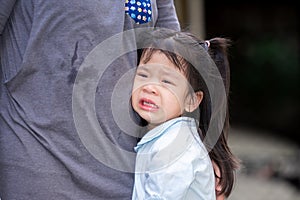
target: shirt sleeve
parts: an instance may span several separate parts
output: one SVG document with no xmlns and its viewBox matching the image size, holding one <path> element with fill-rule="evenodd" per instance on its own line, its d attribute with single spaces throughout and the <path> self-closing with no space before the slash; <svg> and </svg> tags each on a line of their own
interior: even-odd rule
<svg viewBox="0 0 300 200">
<path fill-rule="evenodd" d="M 167 166 L 158 170 L 150 172 L 145 174 L 146 178 L 144 187 L 145 195 L 145 199 L 150 200 L 156 199 L 163 200 L 174 199 L 172 200 L 181 199 L 192 199 L 207 200 L 211 200 L 215 199 L 214 193 L 214 189 L 213 178 L 210 176 L 211 172 L 211 165 L 205 160 L 200 163 L 196 160 L 188 160 L 192 162 L 186 163 L 184 158 L 178 160 Z"/>
<path fill-rule="evenodd" d="M 13 8 L 16 1 L 17 0 L 0 0 L 0 6 L 1 4 L 0 9 L 0 35 L 1 35 L 7 20 L 8 19 Z"/>
<path fill-rule="evenodd" d="M 158 18 L 156 25 L 158 27 L 167 28 L 175 30 L 180 30 L 180 27 L 176 11 L 175 7 L 174 2 L 173 0 L 157 0 Z"/>
<path fill-rule="evenodd" d="M 168 155 L 172 155 L 172 152 L 160 154 L 160 151 L 152 157 L 149 167 L 145 174 L 146 179 L 145 180 L 144 190 L 146 199 L 158 199 L 162 200 L 167 199 L 188 199 L 211 200 L 215 199 L 214 193 L 214 180 L 211 162 L 208 155 L 200 159 L 198 157 L 196 145 L 192 145 L 179 157 L 176 158 L 172 156 L 168 158 Z M 166 158 L 170 160 L 169 165 L 164 162 Z"/>
</svg>

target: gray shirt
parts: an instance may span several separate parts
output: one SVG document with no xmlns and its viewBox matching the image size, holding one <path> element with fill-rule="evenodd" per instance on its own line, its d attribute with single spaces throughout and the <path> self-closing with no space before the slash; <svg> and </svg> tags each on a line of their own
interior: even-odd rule
<svg viewBox="0 0 300 200">
<path fill-rule="evenodd" d="M 14 0 L 0 0 L 0 58 L 1 64 L 0 75 L 0 196 L 3 200 L 18 199 L 56 199 L 130 199 L 133 185 L 133 174 L 113 169 L 94 158 L 80 140 L 74 123 L 72 111 L 72 92 L 78 69 L 86 57 L 93 48 L 109 37 L 125 30 L 140 26 L 159 26 L 178 30 L 179 27 L 172 0 L 152 0 L 153 16 L 152 22 L 144 25 L 136 25 L 129 16 L 124 13 L 124 1 L 106 0 Z M 114 120 L 111 111 L 111 98 L 114 86 L 124 73 L 136 66 L 136 54 L 131 54 L 125 59 L 117 59 L 105 72 L 97 87 L 95 105 L 99 122 L 107 137 L 112 143 L 127 151 L 132 151 L 137 142 L 135 137 L 123 133 Z"/>
</svg>

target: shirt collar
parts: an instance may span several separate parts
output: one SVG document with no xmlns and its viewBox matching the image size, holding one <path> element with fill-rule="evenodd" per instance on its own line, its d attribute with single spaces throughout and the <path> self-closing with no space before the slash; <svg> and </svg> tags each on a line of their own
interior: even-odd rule
<svg viewBox="0 0 300 200">
<path fill-rule="evenodd" d="M 179 117 L 170 120 L 154 128 L 145 134 L 135 148 L 134 148 L 136 152 L 137 152 L 139 148 L 140 148 L 145 144 L 161 136 L 162 135 L 169 129 L 176 124 L 181 123 L 191 123 L 196 126 L 195 120 L 193 118 L 187 117 Z"/>
</svg>

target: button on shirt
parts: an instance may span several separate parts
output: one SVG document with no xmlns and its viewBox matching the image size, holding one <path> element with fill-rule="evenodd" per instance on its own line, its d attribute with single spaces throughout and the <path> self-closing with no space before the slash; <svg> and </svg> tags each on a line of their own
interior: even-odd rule
<svg viewBox="0 0 300 200">
<path fill-rule="evenodd" d="M 155 199 L 176 200 L 197 200 L 211 200 L 215 199 L 215 182 L 212 164 L 208 154 L 197 132 L 197 127 L 194 119 L 186 117 L 179 117 L 171 120 L 153 129 L 146 134 L 137 145 L 135 149 L 137 153 L 135 172 L 135 184 L 132 199 L 137 200 Z"/>
</svg>

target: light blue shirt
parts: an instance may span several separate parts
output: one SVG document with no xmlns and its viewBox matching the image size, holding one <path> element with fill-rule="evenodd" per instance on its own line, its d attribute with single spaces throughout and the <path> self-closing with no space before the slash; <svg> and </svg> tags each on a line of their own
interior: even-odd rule
<svg viewBox="0 0 300 200">
<path fill-rule="evenodd" d="M 195 120 L 187 117 L 176 118 L 164 123 L 148 132 L 135 147 L 137 154 L 135 171 L 135 181 L 132 200 L 136 200 L 180 200 L 215 200 L 215 179 L 212 164 L 207 151 L 198 134 Z"/>
</svg>

